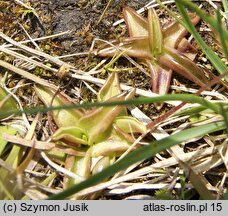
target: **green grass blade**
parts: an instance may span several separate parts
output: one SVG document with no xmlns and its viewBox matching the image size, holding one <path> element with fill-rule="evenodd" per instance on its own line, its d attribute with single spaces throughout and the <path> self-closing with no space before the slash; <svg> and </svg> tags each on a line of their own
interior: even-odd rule
<svg viewBox="0 0 228 216">
<path fill-rule="evenodd" d="M 226 0 L 222 0 L 222 2 L 225 14 L 226 18 L 227 22 L 228 20 L 228 1 Z"/>
<path fill-rule="evenodd" d="M 196 137 L 200 137 L 205 135 L 209 133 L 215 132 L 221 130 L 225 128 L 224 122 L 216 122 L 218 123 L 213 123 L 206 125 L 201 126 L 188 129 L 172 135 L 161 140 L 153 142 L 150 145 L 142 147 L 132 152 L 125 157 L 96 175 L 92 176 L 86 180 L 69 188 L 58 194 L 52 195 L 47 199 L 64 199 L 84 189 L 95 185 L 99 183 L 113 175 L 117 172 L 127 168 L 128 167 L 133 164 L 146 159 L 172 146 L 188 140 Z"/>
<path fill-rule="evenodd" d="M 203 111 L 207 109 L 206 108 L 202 106 L 197 106 L 199 107 L 188 108 L 190 109 L 184 110 L 176 114 L 178 116 L 182 116 L 191 115 L 198 114 Z"/>
<path fill-rule="evenodd" d="M 189 6 L 189 4 L 185 4 L 190 2 L 188 1 L 187 1 L 175 0 L 177 7 L 185 22 L 187 26 L 188 31 L 193 35 L 195 39 L 202 49 L 202 50 L 205 54 L 212 64 L 220 74 L 222 74 L 227 71 L 228 71 L 228 67 L 224 64 L 216 54 L 205 42 L 201 37 L 194 26 L 191 22 L 188 16 L 184 6 Z M 217 30 L 218 28 L 217 23 L 216 21 L 216 25 L 213 24 L 212 26 Z M 227 76 L 224 78 L 226 82 L 228 82 L 228 78 Z M 198 8 L 197 11 L 202 10 Z M 213 23 L 215 23 L 215 20 L 213 20 Z M 192 8 L 195 12 L 195 6 L 194 9 Z M 227 34 L 226 33 L 228 39 L 228 32 Z"/>
<path fill-rule="evenodd" d="M 144 97 L 139 97 L 134 99 L 123 101 L 101 102 L 90 103 L 76 104 L 60 106 L 50 107 L 40 107 L 28 109 L 24 109 L 23 111 L 11 111 L 7 112 L 7 115 L 16 114 L 23 114 L 21 113 L 34 114 L 40 112 L 45 113 L 49 111 L 51 111 L 63 109 L 87 109 L 95 107 L 109 106 L 122 105 L 136 105 L 147 104 L 163 102 L 168 101 L 180 101 L 199 104 L 207 108 L 212 110 L 216 113 L 221 114 L 221 108 L 215 103 L 213 103 L 198 96 L 187 94 L 166 94 L 168 95 L 157 96 L 152 98 Z M 2 113 L 0 113 L 0 119 L 1 117 Z"/>
<path fill-rule="evenodd" d="M 227 42 L 225 36 L 222 32 L 223 28 L 222 27 L 222 19 L 221 14 L 219 10 L 217 10 L 216 13 L 217 20 L 219 29 L 218 32 L 219 37 L 220 39 L 221 45 L 223 49 L 226 59 L 228 59 L 228 53 L 227 44 L 226 46 Z"/>
<path fill-rule="evenodd" d="M 226 192 L 224 194 L 224 200 L 228 200 L 228 188 L 226 188 Z"/>
<path fill-rule="evenodd" d="M 224 121 L 226 125 L 226 131 L 228 135 L 228 106 L 226 106 L 223 104 L 219 105 L 221 106 L 221 110 L 224 120 Z"/>
<path fill-rule="evenodd" d="M 194 12 L 202 18 L 200 19 L 202 19 L 209 24 L 217 31 L 219 31 L 219 27 L 217 22 L 213 17 L 209 15 L 203 10 L 199 8 L 199 6 L 193 3 L 189 0 L 177 0 L 175 1 L 178 5 L 182 4 L 180 5 L 184 8 L 185 7 L 190 9 Z M 227 41 L 228 39 L 228 32 L 224 30 L 222 30 L 222 34 L 224 34 L 224 38 L 225 37 Z M 226 0 L 223 2 L 228 1 Z"/>
</svg>

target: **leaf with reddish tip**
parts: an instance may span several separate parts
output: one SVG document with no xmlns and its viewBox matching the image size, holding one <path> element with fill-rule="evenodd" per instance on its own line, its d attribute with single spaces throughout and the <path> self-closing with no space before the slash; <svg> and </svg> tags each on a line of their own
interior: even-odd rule
<svg viewBox="0 0 228 216">
<path fill-rule="evenodd" d="M 205 86 L 207 84 L 208 80 L 204 73 L 204 71 L 197 66 L 193 61 L 197 53 L 196 49 L 183 37 L 188 33 L 182 25 L 175 21 L 165 28 L 161 29 L 158 17 L 154 9 L 148 9 L 148 18 L 146 22 L 142 16 L 138 14 L 132 9 L 127 8 L 124 12 L 124 17 L 130 36 L 129 38 L 124 38 L 121 42 L 117 41 L 114 42 L 114 47 L 108 46 L 101 47 L 98 51 L 98 55 L 103 56 L 113 56 L 119 53 L 123 50 L 126 50 L 126 54 L 132 57 L 135 57 L 148 66 L 151 73 L 152 87 L 153 92 L 160 94 L 166 94 L 168 91 L 172 74 L 172 70 L 174 70 L 183 76 L 201 86 Z M 200 18 L 194 14 L 188 14 L 194 26 L 199 22 Z"/>
<path fill-rule="evenodd" d="M 147 36 L 148 36 L 148 21 L 143 17 L 136 12 L 136 11 L 129 7 L 125 7 L 124 9 L 123 7 L 123 16 L 126 23 L 127 27 L 130 37 Z"/>
<path fill-rule="evenodd" d="M 158 64 L 156 62 L 152 62 L 147 60 L 146 63 L 149 69 L 151 74 L 152 86 L 152 91 L 160 95 L 162 95 L 167 94 L 169 89 L 172 75 L 172 70 L 164 67 L 163 68 Z M 157 109 L 158 110 L 159 110 L 163 107 L 163 103 L 156 103 L 155 105 Z"/>
<path fill-rule="evenodd" d="M 170 68 L 183 76 L 201 86 L 201 87 L 205 87 L 207 85 L 208 81 L 207 77 L 205 75 L 203 70 L 197 66 L 197 65 L 184 55 L 178 52 L 177 50 L 169 48 L 166 48 L 166 54 L 160 56 L 159 59 L 159 64 L 163 65 L 169 68 Z"/>
<path fill-rule="evenodd" d="M 102 46 L 98 49 L 97 54 L 97 55 L 105 57 L 109 56 L 110 57 L 115 56 L 113 55 L 119 54 L 124 50 L 126 54 L 132 57 L 140 58 L 144 58 L 151 59 L 153 58 L 152 54 L 148 45 L 148 37 L 134 37 L 130 38 L 126 38 L 121 41 L 122 42 L 117 41 L 113 42 L 114 47 L 107 45 Z"/>
<path fill-rule="evenodd" d="M 42 85 L 36 85 L 35 87 L 35 91 L 38 96 L 47 107 L 50 106 L 58 106 L 69 105 L 71 104 L 70 99 L 68 96 L 63 93 L 58 93 L 55 97 L 55 93 L 59 90 L 53 88 L 41 86 Z M 71 110 L 65 109 L 61 109 L 63 110 L 59 110 L 53 111 L 53 118 L 56 124 L 60 127 L 76 126 L 78 122 L 79 118 L 84 114 L 80 111 L 75 109 L 69 109 Z"/>
<path fill-rule="evenodd" d="M 167 93 L 169 89 L 172 74 L 172 70 L 162 68 L 161 66 L 154 62 L 153 63 L 150 61 L 146 61 L 146 63 L 151 73 L 152 85 L 152 91 L 158 94 L 162 95 Z"/>
<path fill-rule="evenodd" d="M 167 94 L 169 89 L 172 75 L 172 70 L 167 70 L 158 66 L 157 68 L 158 72 L 158 76 L 157 85 L 158 89 L 156 90 L 158 94 L 162 95 Z"/>
<path fill-rule="evenodd" d="M 177 21 L 175 21 L 171 23 L 163 29 L 164 44 L 172 48 L 178 48 L 178 47 L 180 43 L 187 34 L 189 32 Z M 196 14 L 190 13 L 188 14 L 193 24 L 195 25 L 200 21 L 200 17 L 195 15 Z"/>
<path fill-rule="evenodd" d="M 179 51 L 189 58 L 189 59 L 194 60 L 198 52 L 197 52 L 196 48 L 189 43 L 187 39 L 183 38 L 179 44 L 177 50 Z"/>
<path fill-rule="evenodd" d="M 192 60 L 194 60 L 196 55 L 197 55 L 197 50 L 190 44 L 186 38 L 183 38 L 187 35 L 188 31 L 177 21 L 175 21 L 173 22 L 163 29 L 164 42 L 165 46 L 167 46 L 171 48 L 174 48 L 181 52 L 185 55 Z M 200 21 L 200 17 L 192 13 L 190 13 L 188 14 L 193 24 L 195 25 Z"/>
</svg>

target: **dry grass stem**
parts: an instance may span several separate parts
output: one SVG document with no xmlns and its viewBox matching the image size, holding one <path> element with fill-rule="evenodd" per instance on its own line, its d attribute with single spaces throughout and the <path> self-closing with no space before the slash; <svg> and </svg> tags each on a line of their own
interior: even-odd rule
<svg viewBox="0 0 228 216">
<path fill-rule="evenodd" d="M 78 182 L 80 182 L 86 179 L 84 179 L 84 178 L 64 168 L 55 163 L 51 160 L 49 158 L 44 152 L 42 152 L 40 153 L 42 157 L 47 163 L 48 164 L 52 167 L 57 171 L 60 173 L 62 173 L 67 176 L 74 179 Z"/>
</svg>

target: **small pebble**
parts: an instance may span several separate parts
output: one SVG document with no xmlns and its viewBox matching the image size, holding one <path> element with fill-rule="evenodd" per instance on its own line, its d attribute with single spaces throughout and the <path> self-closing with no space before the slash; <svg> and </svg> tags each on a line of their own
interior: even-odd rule
<svg viewBox="0 0 228 216">
<path fill-rule="evenodd" d="M 204 62 L 207 62 L 207 58 L 203 57 L 200 59 Z"/>
<path fill-rule="evenodd" d="M 205 67 L 210 70 L 212 69 L 212 66 L 209 64 L 208 63 Z"/>
</svg>

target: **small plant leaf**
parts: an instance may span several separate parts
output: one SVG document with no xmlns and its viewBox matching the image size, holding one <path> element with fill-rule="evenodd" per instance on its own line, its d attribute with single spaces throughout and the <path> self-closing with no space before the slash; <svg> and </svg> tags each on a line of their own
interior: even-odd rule
<svg viewBox="0 0 228 216">
<path fill-rule="evenodd" d="M 123 16 L 125 20 L 127 27 L 128 28 L 130 37 L 147 36 L 148 36 L 148 21 L 143 17 L 136 12 L 136 11 L 129 7 L 125 7 L 124 9 L 123 7 Z"/>
<path fill-rule="evenodd" d="M 107 45 L 101 46 L 97 53 L 99 56 L 106 57 L 111 57 L 119 53 L 124 50 L 126 54 L 132 57 L 143 59 L 144 58 L 149 59 L 153 59 L 152 52 L 151 54 L 150 48 L 148 45 L 148 37 L 144 36 L 142 37 L 136 37 L 124 38 L 119 44 L 119 41 L 113 41 L 114 47 Z"/>
<path fill-rule="evenodd" d="M 184 55 L 177 51 L 177 50 L 169 48 L 166 48 L 166 54 L 164 55 L 159 56 L 159 63 L 162 65 L 164 65 L 169 68 L 174 70 L 183 76 L 201 86 L 206 86 L 208 82 L 208 80 L 205 75 L 203 70 L 200 68 L 188 58 Z"/>
<path fill-rule="evenodd" d="M 148 11 L 148 24 L 149 40 L 149 44 L 152 55 L 156 57 L 157 55 L 161 54 L 163 45 L 163 40 L 162 31 L 160 25 L 159 19 L 157 14 L 154 9 L 150 8 Z"/>
<path fill-rule="evenodd" d="M 17 109 L 17 104 L 15 100 L 0 86 L 0 112 L 4 114 L 5 113 L 8 111 L 13 111 Z M 4 118 L 9 117 L 8 115 L 5 115 L 1 116 L 0 120 Z"/>
<path fill-rule="evenodd" d="M 146 62 L 151 74 L 152 82 L 152 88 L 153 92 L 157 93 L 161 95 L 167 94 L 169 89 L 171 79 L 172 75 L 172 71 L 171 69 L 167 69 L 163 68 L 155 62 L 152 62 L 147 60 Z"/>
<path fill-rule="evenodd" d="M 98 101 L 103 102 L 108 100 L 113 97 L 118 95 L 121 94 L 122 91 L 121 90 L 119 80 L 118 73 L 114 72 L 110 74 L 104 85 L 99 91 L 97 96 L 98 100 Z M 120 115 L 127 115 L 127 109 L 125 108 L 123 108 L 122 113 L 121 111 Z"/>
<path fill-rule="evenodd" d="M 57 93 L 57 95 L 55 95 L 58 90 L 57 89 L 53 89 L 49 87 L 45 87 L 40 85 L 35 85 L 35 90 L 38 96 L 47 107 L 51 106 L 55 106 L 68 105 L 72 104 L 69 97 L 63 93 Z M 76 126 L 78 123 L 79 118 L 84 114 L 80 111 L 76 109 L 67 110 L 65 109 L 61 109 L 63 110 L 59 110 L 53 111 L 53 118 L 56 124 L 60 127 Z"/>
<path fill-rule="evenodd" d="M 91 145 L 99 142 L 106 138 L 110 135 L 112 126 L 114 120 L 122 111 L 124 107 L 122 106 L 116 106 L 112 107 L 101 107 L 96 109 L 89 112 L 79 120 L 79 126 L 85 130 L 88 135 L 88 144 Z M 129 91 L 131 92 L 126 92 L 112 98 L 107 101 L 118 101 L 130 99 L 134 96 L 134 91 Z"/>
<path fill-rule="evenodd" d="M 105 156 L 109 156 L 114 153 L 120 153 L 125 151 L 130 147 L 130 143 L 129 143 L 124 139 L 122 139 L 118 136 L 113 133 L 112 134 L 108 139 L 107 139 L 102 142 L 96 144 L 91 147 L 91 156 L 94 157 Z"/>
<path fill-rule="evenodd" d="M 187 34 L 188 32 L 186 28 L 182 26 L 179 22 L 175 21 L 164 27 L 163 31 L 164 43 L 170 47 L 174 48 L 176 49 Z M 190 17 L 192 23 L 195 25 L 200 21 L 200 18 L 194 14 L 193 13 L 189 13 L 189 19 Z"/>
<path fill-rule="evenodd" d="M 52 135 L 52 139 L 54 140 L 58 140 L 62 139 L 73 143 L 79 144 L 83 144 L 87 145 L 88 143 L 88 134 L 87 136 L 86 131 L 81 128 L 74 126 L 70 126 L 72 127 L 61 127 Z"/>
<path fill-rule="evenodd" d="M 5 133 L 12 135 L 15 135 L 17 131 L 13 127 L 7 126 L 0 126 L 0 156 L 1 156 L 7 144 L 7 140 L 6 142 L 2 137 L 2 134 Z"/>
<path fill-rule="evenodd" d="M 107 100 L 114 96 L 115 96 L 121 93 L 121 90 L 119 82 L 118 75 L 117 73 L 113 72 L 108 78 L 103 87 L 99 90 L 98 95 L 98 101 L 102 102 Z"/>
<path fill-rule="evenodd" d="M 177 50 L 182 53 L 187 57 L 193 61 L 195 58 L 198 52 L 197 51 L 195 47 L 190 44 L 186 38 L 183 38 L 180 42 L 178 46 Z"/>
<path fill-rule="evenodd" d="M 126 133 L 139 133 L 143 134 L 147 132 L 147 128 L 146 127 L 143 123 L 139 121 L 135 118 L 130 116 L 120 116 L 115 119 L 114 122 L 118 127 Z"/>
</svg>

